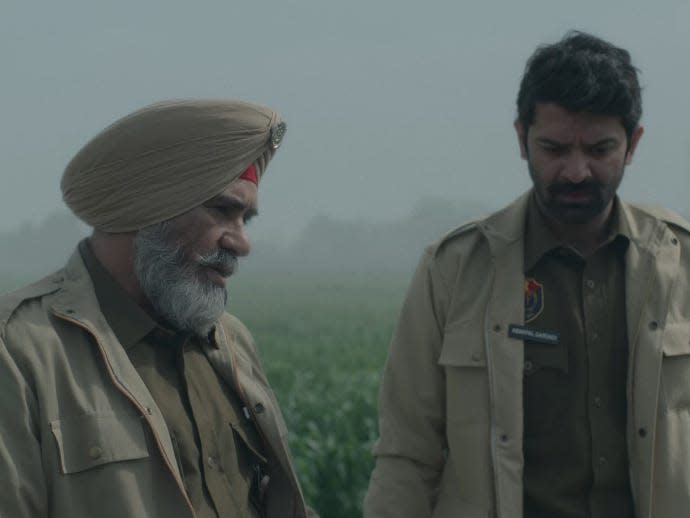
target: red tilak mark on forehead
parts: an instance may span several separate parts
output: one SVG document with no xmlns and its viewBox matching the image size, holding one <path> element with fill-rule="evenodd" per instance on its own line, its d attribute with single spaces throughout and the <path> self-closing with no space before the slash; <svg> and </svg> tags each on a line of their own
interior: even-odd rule
<svg viewBox="0 0 690 518">
<path fill-rule="evenodd" d="M 252 182 L 258 186 L 258 177 L 256 167 L 254 163 L 252 163 L 239 178 Z"/>
</svg>

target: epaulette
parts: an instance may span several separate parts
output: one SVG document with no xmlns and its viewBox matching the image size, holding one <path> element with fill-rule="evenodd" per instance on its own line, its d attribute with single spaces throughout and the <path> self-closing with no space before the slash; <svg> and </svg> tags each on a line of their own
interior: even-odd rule
<svg viewBox="0 0 690 518">
<path fill-rule="evenodd" d="M 633 203 L 629 203 L 629 205 L 651 216 L 677 228 L 681 229 L 687 233 L 690 233 L 690 222 L 674 210 L 661 206 Z"/>
<path fill-rule="evenodd" d="M 21 304 L 25 301 L 42 297 L 58 291 L 63 278 L 60 270 L 47 276 L 33 283 L 6 294 L 0 295 L 0 332 L 3 330 L 12 315 Z"/>
<path fill-rule="evenodd" d="M 466 235 L 480 228 L 481 219 L 474 219 L 476 220 L 471 220 L 453 229 L 448 232 L 435 242 L 429 247 L 437 252 L 444 247 L 444 245 L 448 243 L 454 239 L 464 235 Z"/>
</svg>

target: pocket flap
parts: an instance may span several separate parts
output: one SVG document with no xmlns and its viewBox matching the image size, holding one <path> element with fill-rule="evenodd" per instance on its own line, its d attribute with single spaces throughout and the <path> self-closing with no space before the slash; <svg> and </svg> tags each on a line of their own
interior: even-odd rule
<svg viewBox="0 0 690 518">
<path fill-rule="evenodd" d="M 450 326 L 445 330 L 438 362 L 440 365 L 464 367 L 486 367 L 486 356 L 483 337 L 483 325 L 472 322 L 464 322 L 461 324 L 454 324 Z"/>
<path fill-rule="evenodd" d="M 267 464 L 268 462 L 267 458 L 255 447 L 249 439 L 246 433 L 240 426 L 236 426 L 231 424 L 231 427 L 236 444 L 241 443 L 254 458 L 263 464 Z"/>
<path fill-rule="evenodd" d="M 671 356 L 690 355 L 690 322 L 680 322 L 678 323 L 668 323 L 664 332 L 663 339 L 663 350 L 664 356 Z"/>
<path fill-rule="evenodd" d="M 144 430 L 140 419 L 135 416 L 107 415 L 90 415 L 51 421 L 50 426 L 58 446 L 63 474 L 80 472 L 106 463 L 138 459 L 149 456 Z"/>
</svg>

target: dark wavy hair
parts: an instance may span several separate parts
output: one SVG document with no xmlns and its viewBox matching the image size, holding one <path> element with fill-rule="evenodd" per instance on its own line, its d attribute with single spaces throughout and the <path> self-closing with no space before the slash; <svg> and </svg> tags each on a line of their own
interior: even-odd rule
<svg viewBox="0 0 690 518">
<path fill-rule="evenodd" d="M 557 43 L 541 46 L 529 58 L 520 85 L 517 101 L 518 119 L 526 134 L 529 126 L 534 122 L 536 103 L 553 102 L 572 112 L 586 112 L 619 117 L 627 136 L 628 143 L 639 122 L 642 113 L 641 92 L 636 68 L 632 65 L 629 52 L 595 36 L 577 31 L 570 31 Z"/>
</svg>

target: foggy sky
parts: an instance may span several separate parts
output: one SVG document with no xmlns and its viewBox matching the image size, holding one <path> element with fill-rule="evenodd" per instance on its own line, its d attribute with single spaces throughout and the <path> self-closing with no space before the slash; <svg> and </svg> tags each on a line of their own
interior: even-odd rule
<svg viewBox="0 0 690 518">
<path fill-rule="evenodd" d="M 234 1 L 134 1 L 102 2 L 65 0 L 37 6 L 31 2 L 3 0 L 0 10 L 0 57 L 2 84 L 0 131 L 0 233 L 27 221 L 38 221 L 62 205 L 58 181 L 67 162 L 88 139 L 113 120 L 148 103 L 169 98 L 192 97 L 240 98 L 270 105 L 282 114 L 290 127 L 283 146 L 269 168 L 260 188 L 260 216 L 251 226 L 256 236 L 289 239 L 303 229 L 311 217 L 321 213 L 337 219 L 392 220 L 406 216 L 420 198 L 471 199 L 498 209 L 529 186 L 525 164 L 520 160 L 512 126 L 515 96 L 525 61 L 537 44 L 557 40 L 570 28 L 592 32 L 630 50 L 644 84 L 644 135 L 623 184 L 622 195 L 631 200 L 660 203 L 688 213 L 690 179 L 690 0 L 603 2 L 599 0 L 514 2 L 309 0 Z"/>
</svg>

